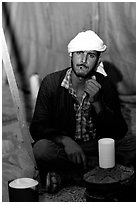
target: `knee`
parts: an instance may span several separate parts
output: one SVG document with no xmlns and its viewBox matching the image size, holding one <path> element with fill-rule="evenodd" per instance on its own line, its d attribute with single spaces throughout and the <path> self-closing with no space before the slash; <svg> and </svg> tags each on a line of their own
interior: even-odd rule
<svg viewBox="0 0 138 204">
<path fill-rule="evenodd" d="M 56 155 L 57 155 L 58 147 L 56 144 L 51 141 L 46 139 L 41 139 L 43 140 L 38 140 L 40 141 L 36 142 L 33 148 L 33 150 L 36 161 L 41 160 L 46 160 L 50 159 Z"/>
</svg>

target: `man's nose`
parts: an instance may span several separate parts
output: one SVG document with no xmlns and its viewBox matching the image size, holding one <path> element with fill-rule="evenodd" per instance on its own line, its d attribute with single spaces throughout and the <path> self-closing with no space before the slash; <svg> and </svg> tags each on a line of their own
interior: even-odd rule
<svg viewBox="0 0 138 204">
<path fill-rule="evenodd" d="M 82 56 L 82 61 L 84 64 L 87 60 L 87 53 L 84 52 Z"/>
</svg>

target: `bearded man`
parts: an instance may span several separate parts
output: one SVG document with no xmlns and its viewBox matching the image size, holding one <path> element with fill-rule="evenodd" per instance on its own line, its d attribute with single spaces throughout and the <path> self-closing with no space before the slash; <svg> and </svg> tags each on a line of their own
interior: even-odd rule
<svg viewBox="0 0 138 204">
<path fill-rule="evenodd" d="M 76 182 L 78 184 L 82 184 L 84 173 L 98 165 L 98 140 L 101 138 L 112 138 L 116 141 L 124 137 L 127 131 L 127 126 L 124 119 L 121 114 L 119 101 L 117 93 L 112 84 L 104 69 L 101 57 L 102 52 L 106 51 L 106 46 L 103 41 L 95 32 L 89 30 L 84 32 L 80 32 L 68 45 L 68 51 L 70 55 L 71 63 L 71 67 L 65 69 L 48 75 L 44 78 L 41 84 L 37 99 L 33 118 L 30 127 L 30 132 L 35 142 L 33 147 L 36 160 L 39 170 L 42 184 L 45 185 L 46 190 L 53 193 L 58 191 L 62 184 L 66 184 L 70 181 Z"/>
</svg>

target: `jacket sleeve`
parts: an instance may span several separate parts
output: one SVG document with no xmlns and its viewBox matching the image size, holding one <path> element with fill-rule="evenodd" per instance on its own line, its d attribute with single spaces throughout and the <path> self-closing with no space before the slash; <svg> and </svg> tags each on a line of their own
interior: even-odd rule
<svg viewBox="0 0 138 204">
<path fill-rule="evenodd" d="M 120 103 L 117 92 L 115 89 L 115 88 L 111 82 L 108 78 L 109 77 L 105 77 L 105 81 L 104 79 L 102 86 L 103 88 L 102 93 L 103 91 L 103 98 L 104 108 L 99 114 L 97 118 L 96 126 L 97 136 L 99 138 L 107 137 L 112 138 L 116 140 L 118 140 L 124 137 L 127 131 L 127 125 L 122 115 L 120 107 Z"/>
<path fill-rule="evenodd" d="M 51 79 L 48 75 L 42 82 L 39 90 L 34 113 L 30 126 L 30 132 L 34 141 L 38 141 L 38 140 L 46 138 L 52 136 L 65 133 L 61 133 L 61 131 L 57 129 L 59 128 L 54 128 L 53 111 L 53 105 L 52 107 L 53 100 L 52 96 L 53 98 L 52 90 L 55 90 L 54 83 L 54 81 L 51 82 Z"/>
</svg>

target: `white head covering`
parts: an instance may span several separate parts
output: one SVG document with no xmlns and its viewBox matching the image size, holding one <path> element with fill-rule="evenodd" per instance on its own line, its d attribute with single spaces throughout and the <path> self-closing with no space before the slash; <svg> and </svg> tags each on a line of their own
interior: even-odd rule
<svg viewBox="0 0 138 204">
<path fill-rule="evenodd" d="M 97 51 L 102 52 L 106 50 L 106 46 L 102 40 L 94 31 L 90 30 L 87 31 L 78 33 L 75 37 L 76 38 L 72 39 L 68 45 L 68 53 L 71 53 L 77 51 L 86 51 L 93 50 Z"/>
</svg>

